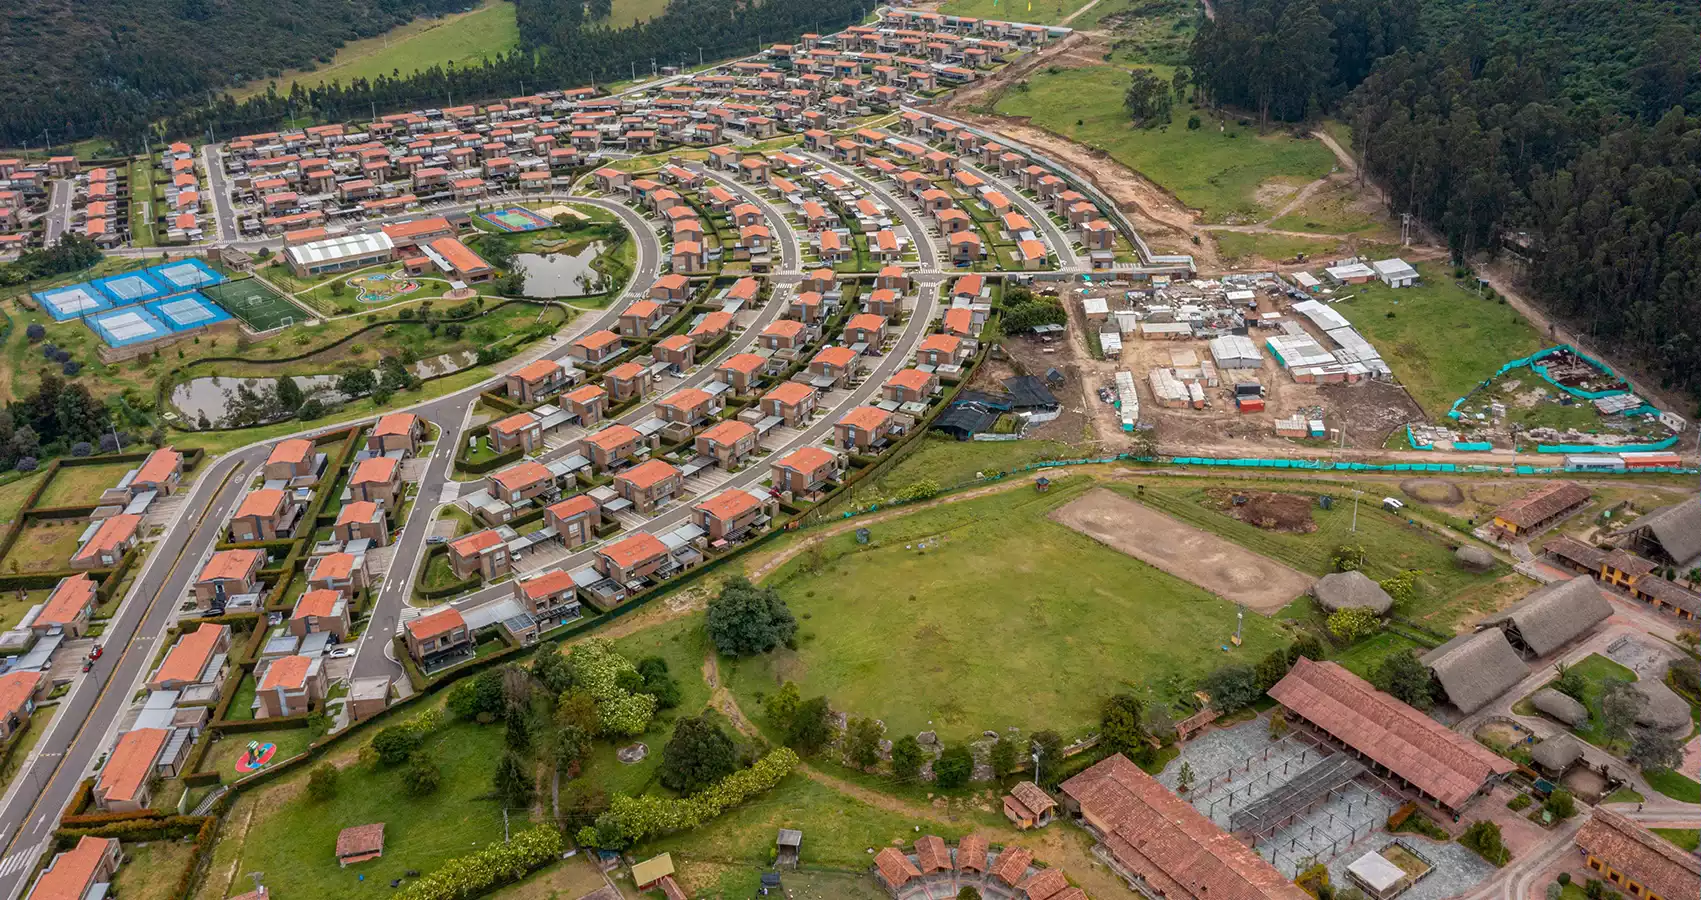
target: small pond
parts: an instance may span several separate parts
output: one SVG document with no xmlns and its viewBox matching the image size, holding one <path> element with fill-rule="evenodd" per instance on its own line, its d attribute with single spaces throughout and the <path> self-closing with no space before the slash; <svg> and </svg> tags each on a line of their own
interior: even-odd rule
<svg viewBox="0 0 1701 900">
<path fill-rule="evenodd" d="M 597 286 L 603 276 L 592 265 L 607 247 L 604 241 L 592 241 L 576 252 L 522 253 L 513 255 L 513 262 L 524 271 L 524 289 L 527 296 L 543 299 L 567 298 L 599 293 Z"/>
</svg>

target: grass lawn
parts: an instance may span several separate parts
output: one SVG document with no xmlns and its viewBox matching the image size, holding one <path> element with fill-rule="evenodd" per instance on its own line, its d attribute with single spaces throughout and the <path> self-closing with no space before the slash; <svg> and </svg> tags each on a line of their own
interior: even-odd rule
<svg viewBox="0 0 1701 900">
<path fill-rule="evenodd" d="M 217 772 L 226 783 L 231 782 L 248 773 L 236 771 L 236 762 L 246 752 L 250 741 L 276 744 L 277 750 L 271 762 L 279 763 L 302 752 L 320 734 L 311 728 L 284 728 L 274 730 L 225 734 L 209 747 L 197 772 Z"/>
<path fill-rule="evenodd" d="M 115 486 L 124 475 L 139 464 L 132 462 L 122 462 L 102 465 L 70 466 L 61 466 L 38 500 L 37 507 L 85 505 L 96 503 L 104 490 Z"/>
<path fill-rule="evenodd" d="M 1652 831 L 1673 844 L 1686 851 L 1693 852 L 1701 845 L 1701 829 L 1669 829 L 1653 828 Z"/>
<path fill-rule="evenodd" d="M 12 591 L 0 591 L 0 630 L 8 629 L 20 622 L 24 614 L 34 605 L 45 603 L 52 589 L 40 589 L 38 590 Z"/>
<path fill-rule="evenodd" d="M 807 865 L 863 872 L 868 864 L 867 848 L 884 846 L 896 840 L 913 841 L 917 824 L 953 843 L 970 829 L 939 825 L 867 806 L 799 774 L 793 774 L 760 800 L 735 809 L 716 819 L 711 826 L 654 840 L 637 849 L 638 859 L 660 852 L 672 852 L 676 861 L 698 859 L 768 865 L 778 827 L 799 828 L 806 833 L 801 857 Z"/>
<path fill-rule="evenodd" d="M 277 80 L 280 94 L 287 94 L 291 82 L 300 82 L 306 89 L 334 80 L 346 85 L 359 78 L 374 79 L 379 76 L 409 75 L 436 65 L 475 66 L 485 57 L 496 57 L 518 46 L 519 38 L 515 6 L 505 0 L 486 0 L 475 10 L 434 18 L 421 18 L 374 38 L 352 41 L 344 45 L 329 64 L 310 72 L 289 71 Z M 263 93 L 269 80 L 251 83 L 235 93 L 239 97 Z"/>
<path fill-rule="evenodd" d="M 1368 680 L 1383 660 L 1398 653 L 1409 653 L 1423 649 L 1419 644 L 1409 638 L 1393 632 L 1383 631 L 1363 640 L 1349 648 L 1334 660 L 1348 670 Z"/>
<path fill-rule="evenodd" d="M 534 873 L 521 882 L 501 889 L 489 895 L 490 900 L 557 900 L 582 897 L 602 887 L 607 883 L 596 865 L 592 854 L 581 852 L 577 856 Z"/>
<path fill-rule="evenodd" d="M 977 473 L 1005 472 L 1036 461 L 1079 457 L 1081 452 L 1065 443 L 1054 441 L 962 442 L 942 437 L 927 436 L 915 443 L 915 449 L 885 473 L 857 488 L 856 497 L 857 503 L 870 502 L 891 496 L 897 491 L 925 480 L 931 480 L 943 490 L 975 480 Z"/>
<path fill-rule="evenodd" d="M 1048 25 L 1057 24 L 1072 13 L 1088 4 L 1089 0 L 1028 0 L 1024 6 L 1024 0 L 949 0 L 938 9 L 941 14 L 995 19 Z M 1114 5 L 1117 0 L 1102 0 L 1101 5 Z"/>
<path fill-rule="evenodd" d="M 1693 804 L 1701 802 L 1701 783 L 1673 770 L 1657 770 L 1642 773 L 1653 789 L 1673 799 Z M 1695 847 L 1692 841 L 1690 848 Z"/>
<path fill-rule="evenodd" d="M 1570 667 L 1569 671 L 1577 673 L 1585 682 L 1583 702 L 1590 712 L 1590 723 L 1575 731 L 1577 735 L 1587 741 L 1619 755 L 1627 749 L 1626 741 L 1609 742 L 1601 732 L 1601 702 L 1610 681 L 1637 681 L 1637 676 L 1633 671 L 1599 654 L 1592 654 Z"/>
<path fill-rule="evenodd" d="M 1256 258 L 1279 262 L 1291 261 L 1303 253 L 1309 258 L 1330 253 L 1339 246 L 1339 241 L 1320 241 L 1307 238 L 1275 234 L 1253 234 L 1236 232 L 1221 231 L 1212 233 L 1220 253 L 1229 262 L 1248 262 Z"/>
<path fill-rule="evenodd" d="M 406 792 L 404 769 L 357 761 L 342 770 L 337 796 L 322 803 L 308 798 L 302 789 L 308 770 L 300 770 L 243 797 L 220 832 L 220 846 L 234 842 L 240 865 L 234 869 L 237 880 L 250 871 L 265 871 L 267 883 L 278 896 L 326 898 L 368 896 L 409 869 L 430 872 L 448 860 L 502 839 L 503 823 L 499 801 L 489 798 L 492 768 L 502 751 L 503 729 L 453 721 L 440 727 L 426 743 L 443 773 L 437 793 L 417 799 Z M 331 851 L 341 828 L 383 821 L 386 825 L 384 857 L 377 861 L 345 869 L 339 868 Z M 514 817 L 514 826 L 526 827 L 524 815 Z"/>
<path fill-rule="evenodd" d="M 852 533 L 840 535 L 784 565 L 772 580 L 800 620 L 799 649 L 746 660 L 722 660 L 723 676 L 748 710 L 759 710 L 758 697 L 785 680 L 797 681 L 805 696 L 825 694 L 840 711 L 883 718 L 893 735 L 933 728 L 952 740 L 1007 726 L 1078 733 L 1097 718 L 1098 704 L 1107 694 L 1132 687 L 1171 702 L 1190 690 L 1195 678 L 1227 659 L 1219 653 L 1235 623 L 1233 605 L 1049 520 L 1045 515 L 1091 486 L 1083 479 L 1045 495 L 1016 491 L 929 509 L 873 526 L 872 543 L 858 546 Z M 1251 662 L 1284 642 L 1272 621 L 1254 615 L 1246 621 L 1246 645 L 1233 657 Z M 1106 627 L 1113 622 L 1142 624 L 1138 627 Z"/>
<path fill-rule="evenodd" d="M 681 716 L 692 716 L 707 707 L 710 697 L 710 690 L 703 677 L 703 664 L 712 646 L 705 631 L 703 615 L 690 615 L 638 631 L 614 642 L 615 651 L 635 662 L 650 656 L 661 656 L 667 663 L 669 673 L 680 685 L 680 701 L 675 709 L 661 712 L 657 718 L 671 721 Z"/>
<path fill-rule="evenodd" d="M 26 499 L 45 476 L 43 472 L 20 477 L 16 477 L 0 485 L 0 524 L 8 524 L 16 520 Z"/>
<path fill-rule="evenodd" d="M 60 706 L 55 705 L 37 709 L 30 717 L 30 726 L 8 758 L 3 768 L 0 768 L 0 790 L 4 789 L 14 775 L 19 771 L 35 745 L 46 732 Z"/>
<path fill-rule="evenodd" d="M 146 843 L 124 843 L 121 848 L 127 859 L 119 869 L 112 881 L 113 894 L 129 900 L 168 900 L 173 897 L 179 878 L 193 855 L 193 844 L 188 841 L 155 841 Z"/>
<path fill-rule="evenodd" d="M 63 520 L 32 520 L 24 526 L 4 561 L 3 570 L 8 574 L 64 570 L 78 546 L 81 533 L 90 523 L 85 519 Z"/>
<path fill-rule="evenodd" d="M 430 556 L 424 574 L 419 580 L 419 587 L 428 590 L 441 589 L 457 583 L 461 580 L 454 574 L 447 553 Z"/>
<path fill-rule="evenodd" d="M 254 710 L 253 706 L 257 691 L 257 681 L 251 673 L 244 676 L 236 691 L 226 712 L 226 718 L 232 720 L 251 720 L 254 716 Z"/>
<path fill-rule="evenodd" d="M 3 306 L 14 324 L 3 345 L 5 365 L 0 367 L 0 399 L 16 403 L 35 390 L 43 375 L 50 373 L 63 377 L 61 364 L 47 362 L 41 348 L 49 342 L 71 354 L 72 359 L 82 364 L 80 374 L 66 380 L 84 384 L 98 401 L 129 389 L 150 400 L 155 383 L 166 368 L 159 362 L 136 360 L 108 365 L 101 362 L 97 353 L 105 344 L 93 331 L 79 321 L 56 322 L 44 313 L 26 308 L 14 301 Z M 27 290 L 39 290 L 58 283 L 70 283 L 121 272 L 135 267 L 103 264 L 73 276 L 29 285 Z M 40 342 L 28 341 L 27 330 L 30 324 L 41 324 L 46 333 Z"/>
<path fill-rule="evenodd" d="M 1366 574 L 1379 580 L 1407 569 L 1420 570 L 1414 598 L 1401 612 L 1447 631 L 1453 619 L 1455 603 L 1468 599 L 1468 592 L 1493 586 L 1507 572 L 1499 567 L 1485 575 L 1466 572 L 1455 564 L 1452 550 L 1434 536 L 1379 508 L 1372 494 L 1361 499 L 1357 515 L 1357 532 L 1352 532 L 1354 517 L 1351 491 L 1331 490 L 1328 486 L 1272 483 L 1269 488 L 1307 494 L 1328 493 L 1337 499 L 1332 510 L 1314 506 L 1311 512 L 1318 529 L 1309 533 L 1289 533 L 1265 530 L 1218 512 L 1208 492 L 1214 485 L 1210 482 L 1145 481 L 1143 493 L 1127 483 L 1111 484 L 1112 488 L 1197 527 L 1215 532 L 1248 548 L 1286 563 L 1299 570 L 1320 576 L 1329 573 L 1334 549 L 1351 541 L 1367 550 Z M 1236 489 L 1251 489 L 1265 485 L 1238 481 Z"/>
<path fill-rule="evenodd" d="M 1511 307 L 1481 297 L 1454 282 L 1451 269 L 1444 265 L 1418 264 L 1423 281 L 1417 286 L 1395 290 L 1378 283 L 1349 287 L 1352 299 L 1334 307 L 1379 349 L 1397 377 L 1431 418 L 1442 418 L 1458 398 L 1499 369 L 1501 365 L 1537 350 L 1544 344 L 1537 330 Z"/>
<path fill-rule="evenodd" d="M 1382 233 L 1387 230 L 1364 206 L 1356 191 L 1348 188 L 1331 186 L 1316 193 L 1293 211 L 1272 221 L 1270 226 L 1278 230 L 1347 235 L 1351 234 Z"/>
<path fill-rule="evenodd" d="M 1031 75 L 1025 89 L 1019 87 L 1004 95 L 995 106 L 997 114 L 1032 117 L 1033 123 L 1088 146 L 1105 150 L 1119 161 L 1173 192 L 1187 206 L 1204 210 L 1207 222 L 1258 222 L 1275 211 L 1275 206 L 1258 200 L 1259 186 L 1278 178 L 1296 186 L 1327 174 L 1335 163 L 1332 154 L 1317 140 L 1293 138 L 1282 132 L 1266 135 L 1228 120 L 1220 125 L 1202 112 L 1203 127 L 1189 131 L 1186 124 L 1196 109 L 1184 103 L 1176 108 L 1169 126 L 1150 129 L 1133 128 L 1121 102 L 1130 79 L 1126 70 L 1113 66 L 1097 66 Z"/>
</svg>

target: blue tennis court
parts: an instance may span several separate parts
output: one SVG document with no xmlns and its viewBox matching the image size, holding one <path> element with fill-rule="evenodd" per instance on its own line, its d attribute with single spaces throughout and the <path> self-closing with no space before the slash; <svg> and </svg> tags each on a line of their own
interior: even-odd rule
<svg viewBox="0 0 1701 900">
<path fill-rule="evenodd" d="M 90 317 L 86 320 L 89 326 L 111 346 L 117 348 L 167 337 L 172 332 L 161 320 L 144 307 L 129 307 L 110 311 Z"/>
<path fill-rule="evenodd" d="M 146 271 L 133 271 L 94 280 L 91 285 L 111 299 L 114 306 L 124 306 L 149 301 L 173 293 L 149 276 Z"/>
<path fill-rule="evenodd" d="M 198 292 L 191 292 L 145 304 L 145 309 L 152 313 L 174 333 L 212 325 L 231 318 L 230 314 Z"/>
<path fill-rule="evenodd" d="M 87 283 L 78 284 L 32 293 L 33 298 L 57 321 L 66 321 L 112 308 L 113 303 L 100 292 Z"/>
<path fill-rule="evenodd" d="M 154 266 L 147 270 L 148 274 L 161 283 L 169 286 L 172 292 L 186 291 L 226 281 L 225 276 L 215 271 L 198 259 L 186 258 Z"/>
</svg>

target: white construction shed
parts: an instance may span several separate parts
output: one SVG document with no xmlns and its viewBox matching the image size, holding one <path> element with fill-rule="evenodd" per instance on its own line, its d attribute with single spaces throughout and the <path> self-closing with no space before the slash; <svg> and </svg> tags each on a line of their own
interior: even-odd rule
<svg viewBox="0 0 1701 900">
<path fill-rule="evenodd" d="M 1411 286 L 1418 281 L 1419 275 L 1415 268 L 1401 258 L 1391 258 L 1386 260 L 1376 261 L 1372 265 L 1377 275 L 1384 283 L 1393 288 L 1399 288 Z"/>
<path fill-rule="evenodd" d="M 1260 368 L 1262 364 L 1262 355 L 1250 337 L 1239 335 L 1224 335 L 1212 339 L 1209 345 L 1212 358 L 1219 369 L 1245 369 Z"/>
</svg>

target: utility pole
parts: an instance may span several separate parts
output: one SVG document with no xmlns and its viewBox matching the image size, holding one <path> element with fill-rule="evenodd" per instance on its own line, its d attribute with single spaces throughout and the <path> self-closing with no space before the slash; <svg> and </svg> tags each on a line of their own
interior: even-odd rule
<svg viewBox="0 0 1701 900">
<path fill-rule="evenodd" d="M 1359 497 L 1362 493 L 1362 489 L 1354 488 L 1354 502 L 1352 524 L 1351 531 L 1356 534 L 1356 526 L 1358 515 Z"/>
<path fill-rule="evenodd" d="M 257 871 L 248 873 L 247 877 L 252 878 L 255 888 L 255 893 L 263 895 L 264 890 L 261 881 L 263 873 Z"/>
<path fill-rule="evenodd" d="M 505 806 L 503 809 L 504 829 L 504 842 L 505 844 L 509 843 L 509 817 L 508 810 Z"/>
<path fill-rule="evenodd" d="M 1036 744 L 1031 756 L 1034 766 L 1034 781 L 1037 785 L 1040 781 L 1040 766 L 1041 754 Z"/>
</svg>

